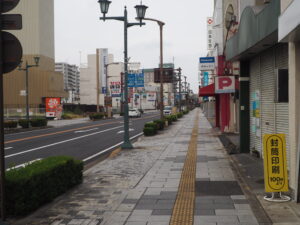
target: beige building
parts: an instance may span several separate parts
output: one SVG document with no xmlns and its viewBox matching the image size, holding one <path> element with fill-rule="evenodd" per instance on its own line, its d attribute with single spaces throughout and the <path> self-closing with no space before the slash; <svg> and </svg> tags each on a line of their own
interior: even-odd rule
<svg viewBox="0 0 300 225">
<path fill-rule="evenodd" d="M 54 41 L 54 0 L 28 0 L 24 1 L 21 1 L 14 10 L 10 11 L 9 13 L 21 14 L 23 22 L 23 29 L 18 31 L 11 31 L 20 41 L 23 48 L 23 68 L 27 60 L 29 64 L 35 64 L 33 57 L 38 56 L 40 57 L 40 63 L 38 67 L 29 68 L 29 104 L 31 108 L 38 108 L 42 107 L 44 97 L 66 97 L 68 93 L 64 92 L 63 81 L 63 75 L 55 72 Z M 19 108 L 19 110 L 24 109 L 26 96 L 19 94 L 26 89 L 25 80 L 25 71 L 20 71 L 16 70 L 4 76 L 4 100 L 5 108 Z"/>
<path fill-rule="evenodd" d="M 300 99 L 300 53 L 300 18 L 299 13 L 300 1 L 296 0 L 281 0 L 281 15 L 279 18 L 279 27 L 278 31 L 279 35 L 279 41 L 284 43 L 288 43 L 288 52 L 289 84 L 289 138 L 290 146 L 290 165 L 289 176 L 290 186 L 293 191 L 293 199 L 298 202 L 300 202 L 300 197 L 299 190 L 300 192 L 299 179 L 299 167 L 300 161 L 299 140 L 300 124 L 299 119 L 300 111 L 300 107 L 299 103 Z"/>
</svg>

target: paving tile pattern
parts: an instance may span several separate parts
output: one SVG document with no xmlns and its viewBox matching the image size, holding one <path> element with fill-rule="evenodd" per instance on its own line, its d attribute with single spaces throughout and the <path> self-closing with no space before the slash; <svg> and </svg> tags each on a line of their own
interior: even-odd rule
<svg viewBox="0 0 300 225">
<path fill-rule="evenodd" d="M 116 157 L 107 159 L 85 172 L 83 184 L 75 188 L 27 218 L 16 221 L 9 221 L 14 225 L 126 225 L 169 225 L 178 190 L 182 172 L 188 149 L 197 110 L 194 110 L 161 134 L 153 137 L 141 138 L 135 145 L 135 149 L 131 151 L 121 151 Z M 197 195 L 195 199 L 194 220 L 194 225 L 258 225 L 257 221 L 244 194 L 226 193 L 222 195 Z M 236 182 L 235 178 L 225 151 L 206 118 L 200 113 L 199 127 L 197 145 L 197 157 L 196 182 L 212 182 Z M 195 187 L 201 192 L 201 184 Z"/>
</svg>

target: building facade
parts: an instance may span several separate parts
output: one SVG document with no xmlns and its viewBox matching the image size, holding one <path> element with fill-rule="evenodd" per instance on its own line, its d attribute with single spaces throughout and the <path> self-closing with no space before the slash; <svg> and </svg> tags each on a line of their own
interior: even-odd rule
<svg viewBox="0 0 300 225">
<path fill-rule="evenodd" d="M 26 1 L 21 1 L 11 13 L 21 14 L 23 22 L 23 29 L 21 30 L 11 32 L 19 39 L 23 48 L 23 68 L 26 62 L 35 65 L 34 58 L 36 56 L 40 57 L 40 62 L 39 67 L 30 68 L 28 78 L 29 82 L 28 89 L 30 112 L 34 108 L 44 108 L 44 97 L 67 97 L 67 93 L 64 91 L 62 74 L 55 72 L 54 47 L 54 0 L 28 0 Z M 12 72 L 4 75 L 4 107 L 7 109 L 11 109 L 15 108 L 19 111 L 25 111 L 26 99 L 25 71 L 20 71 L 17 69 Z M 25 96 L 20 94 L 25 92 Z"/>
<path fill-rule="evenodd" d="M 80 104 L 93 105 L 97 105 L 98 103 L 104 107 L 104 98 L 106 91 L 106 70 L 105 65 L 112 62 L 112 55 L 108 56 L 108 49 L 97 49 L 96 54 L 92 54 L 88 55 L 87 66 L 80 68 Z"/>
<path fill-rule="evenodd" d="M 64 90 L 69 94 L 68 98 L 63 99 L 63 102 L 68 103 L 75 104 L 79 103 L 80 97 L 80 75 L 79 68 L 75 65 L 71 65 L 67 63 L 57 62 L 59 63 L 55 63 L 55 71 L 63 74 L 64 82 Z"/>
</svg>

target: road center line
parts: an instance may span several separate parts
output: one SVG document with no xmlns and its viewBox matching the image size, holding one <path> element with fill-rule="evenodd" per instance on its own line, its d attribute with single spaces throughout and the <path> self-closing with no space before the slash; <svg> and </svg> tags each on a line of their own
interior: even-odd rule
<svg viewBox="0 0 300 225">
<path fill-rule="evenodd" d="M 8 150 L 14 148 L 12 147 L 6 147 L 5 150 Z"/>
<path fill-rule="evenodd" d="M 76 131 L 73 133 L 82 133 L 91 131 L 99 129 L 100 128 L 94 128 L 92 129 L 86 130 L 82 130 Z"/>
<path fill-rule="evenodd" d="M 106 125 L 119 124 L 120 121 L 116 121 L 114 122 L 109 122 L 101 124 L 91 125 L 77 128 L 60 131 L 56 132 L 50 133 L 34 136 L 24 138 L 16 139 L 8 141 L 5 142 L 5 144 L 13 143 L 28 140 L 35 139 L 39 138 L 44 137 L 55 135 L 65 133 L 76 131 L 90 128 L 99 127 Z M 137 119 L 136 119 L 133 121 L 147 119 L 157 117 L 157 115 L 153 116 L 150 116 Z"/>
<path fill-rule="evenodd" d="M 17 153 L 5 156 L 5 158 L 9 158 L 14 156 L 21 155 L 26 153 L 35 151 L 49 147 L 50 147 L 64 143 L 69 142 L 80 139 L 91 136 L 102 133 L 113 130 L 118 129 L 124 126 L 119 126 L 117 127 L 116 127 L 100 131 L 94 133 L 88 134 L 74 138 L 69 139 L 62 141 L 47 145 L 36 148 L 31 149 Z"/>
</svg>

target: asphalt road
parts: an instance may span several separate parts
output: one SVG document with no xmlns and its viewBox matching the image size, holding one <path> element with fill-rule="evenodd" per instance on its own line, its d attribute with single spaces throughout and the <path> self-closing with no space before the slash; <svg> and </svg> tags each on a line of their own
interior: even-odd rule
<svg viewBox="0 0 300 225">
<path fill-rule="evenodd" d="M 45 158 L 50 156 L 67 155 L 84 161 L 85 162 L 90 162 L 102 153 L 115 149 L 122 144 L 124 135 L 123 122 L 123 117 L 116 119 L 111 119 L 77 124 L 56 128 L 52 128 L 5 135 L 5 158 L 6 168 L 17 166 L 39 159 Z M 159 118 L 159 114 L 157 112 L 151 113 L 143 114 L 141 118 L 130 118 L 130 137 L 134 138 L 142 134 L 144 125 L 147 122 Z"/>
</svg>

